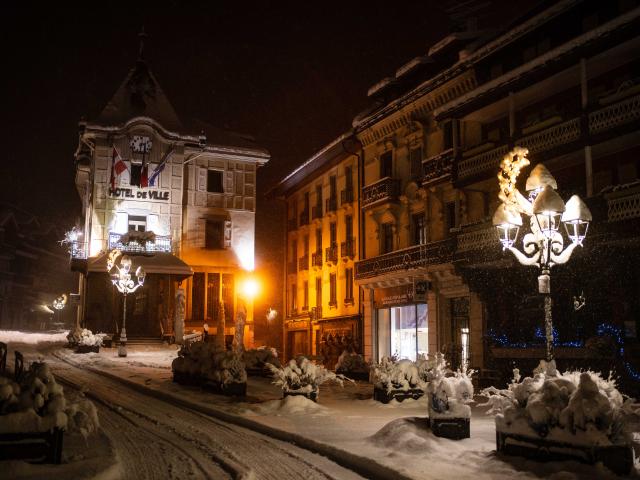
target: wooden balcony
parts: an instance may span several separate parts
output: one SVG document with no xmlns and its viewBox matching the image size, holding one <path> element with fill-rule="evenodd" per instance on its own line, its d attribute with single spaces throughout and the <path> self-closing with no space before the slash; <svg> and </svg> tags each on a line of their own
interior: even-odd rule
<svg viewBox="0 0 640 480">
<path fill-rule="evenodd" d="M 298 261 L 298 271 L 304 271 L 309 270 L 309 255 L 305 255 L 301 257 L 300 257 Z"/>
<path fill-rule="evenodd" d="M 600 109 L 596 110 L 589 114 L 589 134 L 594 135 L 640 120 L 640 94 L 625 99 L 619 102 L 612 104 Z"/>
<path fill-rule="evenodd" d="M 411 247 L 357 262 L 355 278 L 360 279 L 368 278 L 388 273 L 450 262 L 452 261 L 455 247 L 455 238 L 434 242 L 424 245 L 419 245 Z"/>
<path fill-rule="evenodd" d="M 344 205 L 352 204 L 354 200 L 354 192 L 352 188 L 350 189 L 346 189 L 341 191 L 341 206 Z"/>
<path fill-rule="evenodd" d="M 449 179 L 453 170 L 453 164 L 454 160 L 453 149 L 447 149 L 439 154 L 422 161 L 422 174 L 423 172 L 422 182 L 425 186 Z"/>
<path fill-rule="evenodd" d="M 352 237 L 346 241 L 341 243 L 341 249 L 340 247 L 341 254 L 342 259 L 353 259 L 355 255 L 355 239 Z"/>
<path fill-rule="evenodd" d="M 312 254 L 312 266 L 315 268 L 321 268 L 323 264 L 323 260 L 322 251 L 321 249 Z"/>
<path fill-rule="evenodd" d="M 362 208 L 369 208 L 382 203 L 390 201 L 396 201 L 399 195 L 400 189 L 400 183 L 398 179 L 394 179 L 389 177 L 384 178 L 363 188 L 362 193 Z"/>
<path fill-rule="evenodd" d="M 326 248 L 325 251 L 325 258 L 327 263 L 330 263 L 337 264 L 338 258 L 338 248 L 337 244 Z"/>
</svg>

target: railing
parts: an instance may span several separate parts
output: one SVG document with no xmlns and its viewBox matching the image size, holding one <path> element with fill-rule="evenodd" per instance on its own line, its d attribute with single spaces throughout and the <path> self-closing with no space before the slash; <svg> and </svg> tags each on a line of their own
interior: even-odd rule
<svg viewBox="0 0 640 480">
<path fill-rule="evenodd" d="M 463 232 L 457 235 L 456 241 L 457 245 L 457 253 L 459 253 L 476 250 L 480 250 L 495 247 L 499 245 L 496 228 L 490 223 L 485 223 L 480 225 L 474 231 L 465 231 L 463 226 Z"/>
<path fill-rule="evenodd" d="M 291 261 L 287 262 L 287 273 L 290 274 L 296 274 L 297 272 L 297 268 L 296 261 Z"/>
<path fill-rule="evenodd" d="M 589 134 L 596 134 L 629 122 L 640 119 L 640 95 L 637 95 L 595 111 L 589 114 Z"/>
<path fill-rule="evenodd" d="M 452 262 L 455 245 L 455 238 L 445 240 L 424 245 L 419 245 L 360 261 L 356 263 L 356 279 L 361 279 L 375 276 L 394 271 L 423 267 L 434 264 Z"/>
<path fill-rule="evenodd" d="M 487 170 L 494 169 L 497 171 L 500 162 L 505 154 L 509 151 L 507 144 L 471 157 L 462 159 L 458 163 L 458 171 L 457 175 L 458 179 L 461 179 L 477 175 Z"/>
<path fill-rule="evenodd" d="M 322 207 L 321 203 L 320 205 L 312 206 L 312 220 L 322 218 L 323 214 Z"/>
<path fill-rule="evenodd" d="M 580 119 L 581 118 L 577 117 L 524 137 L 518 140 L 517 144 L 528 149 L 530 154 L 533 154 L 549 150 L 579 140 L 581 134 Z M 494 166 L 497 168 L 499 163 Z"/>
<path fill-rule="evenodd" d="M 328 212 L 335 212 L 337 209 L 337 199 L 336 197 L 332 197 L 325 200 L 325 211 Z"/>
<path fill-rule="evenodd" d="M 129 240 L 127 243 L 122 243 L 121 238 L 123 234 L 113 232 L 109 232 L 108 241 L 108 250 L 118 249 L 125 252 L 166 252 L 170 253 L 172 251 L 171 238 L 170 236 L 164 236 L 156 235 L 154 242 L 148 241 L 145 242 L 134 239 Z"/>
<path fill-rule="evenodd" d="M 299 226 L 304 226 L 309 224 L 309 211 L 308 209 L 302 211 L 299 217 Z"/>
<path fill-rule="evenodd" d="M 322 258 L 322 252 L 323 251 L 319 250 L 314 253 L 312 253 L 312 266 L 315 267 L 322 267 L 323 263 Z"/>
<path fill-rule="evenodd" d="M 297 223 L 295 218 L 291 219 L 288 219 L 287 222 L 287 230 L 290 231 L 295 231 L 297 228 Z"/>
<path fill-rule="evenodd" d="M 87 242 L 73 242 L 69 244 L 69 252 L 72 259 L 86 259 L 88 255 L 87 252 Z"/>
<path fill-rule="evenodd" d="M 331 246 L 326 248 L 325 251 L 326 262 L 329 263 L 337 263 L 338 255 L 338 249 L 337 245 L 333 245 Z"/>
<path fill-rule="evenodd" d="M 370 207 L 377 203 L 397 199 L 399 194 L 400 186 L 399 180 L 386 177 L 362 189 L 362 208 Z"/>
<path fill-rule="evenodd" d="M 423 160 L 422 165 L 422 171 L 423 177 L 422 181 L 423 185 L 445 179 L 451 175 L 453 168 L 453 159 L 454 161 L 453 149 L 448 149 L 433 157 Z"/>
<path fill-rule="evenodd" d="M 304 271 L 309 269 L 309 255 L 305 255 L 301 257 L 300 256 L 298 264 L 299 266 L 299 271 Z"/>
<path fill-rule="evenodd" d="M 640 217 L 640 185 L 636 185 L 633 187 L 605 194 L 608 208 L 608 221 L 612 222 L 631 219 Z"/>
<path fill-rule="evenodd" d="M 353 258 L 354 256 L 354 250 L 355 242 L 353 237 L 344 242 L 341 242 L 341 257 L 344 258 Z"/>
<path fill-rule="evenodd" d="M 341 191 L 341 205 L 344 205 L 353 203 L 354 199 L 354 192 L 352 188 L 348 189 L 346 189 Z"/>
</svg>

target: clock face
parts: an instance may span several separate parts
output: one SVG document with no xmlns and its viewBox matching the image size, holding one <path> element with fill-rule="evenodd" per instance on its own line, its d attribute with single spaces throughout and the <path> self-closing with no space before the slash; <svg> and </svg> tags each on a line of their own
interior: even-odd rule
<svg viewBox="0 0 640 480">
<path fill-rule="evenodd" d="M 152 142 L 150 138 L 145 136 L 141 136 L 135 135 L 137 136 L 133 136 L 130 142 L 130 147 L 133 153 L 149 153 L 152 147 Z"/>
</svg>

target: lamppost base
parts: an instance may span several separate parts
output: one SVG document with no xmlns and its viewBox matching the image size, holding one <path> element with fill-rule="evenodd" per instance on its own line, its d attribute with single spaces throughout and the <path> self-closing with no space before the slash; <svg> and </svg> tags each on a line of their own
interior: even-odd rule
<svg viewBox="0 0 640 480">
<path fill-rule="evenodd" d="M 124 328 L 121 331 L 118 348 L 118 356 L 121 357 L 125 357 L 127 356 L 126 343 L 127 343 L 126 332 Z"/>
</svg>

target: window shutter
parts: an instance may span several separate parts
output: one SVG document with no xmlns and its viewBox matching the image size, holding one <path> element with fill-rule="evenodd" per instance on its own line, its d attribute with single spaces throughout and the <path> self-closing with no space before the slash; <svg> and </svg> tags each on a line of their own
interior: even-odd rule
<svg viewBox="0 0 640 480">
<path fill-rule="evenodd" d="M 198 171 L 197 186 L 197 190 L 205 192 L 206 190 L 207 192 L 207 169 L 205 168 L 200 168 L 199 166 Z"/>
<path fill-rule="evenodd" d="M 194 246 L 197 248 L 205 248 L 206 230 L 206 219 L 202 218 L 198 218 L 196 224 L 194 239 Z"/>
<path fill-rule="evenodd" d="M 224 247 L 226 248 L 230 248 L 231 246 L 232 228 L 232 224 L 230 220 L 228 220 L 224 222 Z"/>
<path fill-rule="evenodd" d="M 128 214 L 125 212 L 116 212 L 116 219 L 114 227 L 114 232 L 122 234 L 126 233 L 128 230 Z"/>
<path fill-rule="evenodd" d="M 147 230 L 149 231 L 153 231 L 157 236 L 160 232 L 159 231 L 159 216 L 154 214 L 147 216 Z"/>
<path fill-rule="evenodd" d="M 234 191 L 233 178 L 233 172 L 231 171 L 225 171 L 224 174 L 224 192 L 226 193 L 230 193 Z"/>
</svg>

